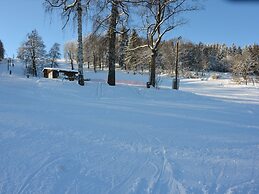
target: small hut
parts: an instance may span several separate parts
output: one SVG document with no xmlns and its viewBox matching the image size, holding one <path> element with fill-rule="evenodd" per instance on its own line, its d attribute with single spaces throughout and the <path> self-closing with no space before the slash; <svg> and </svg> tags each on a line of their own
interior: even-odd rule
<svg viewBox="0 0 259 194">
<path fill-rule="evenodd" d="M 46 67 L 48 68 L 44 68 L 43 71 L 44 77 L 47 78 L 53 79 L 56 78 L 62 78 L 60 77 L 67 79 L 71 81 L 74 81 L 78 73 L 78 71 L 74 70 L 63 69 L 57 68 L 52 68 Z"/>
</svg>

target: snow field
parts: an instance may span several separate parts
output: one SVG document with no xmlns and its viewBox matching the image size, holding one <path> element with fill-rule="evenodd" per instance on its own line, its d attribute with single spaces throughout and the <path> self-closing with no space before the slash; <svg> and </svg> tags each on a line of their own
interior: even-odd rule
<svg viewBox="0 0 259 194">
<path fill-rule="evenodd" d="M 75 82 L 57 80 L 26 78 L 20 75 L 18 69 L 16 74 L 8 75 L 0 68 L 0 177 L 0 193 L 132 193 L 259 193 L 259 151 L 258 88 L 248 88 L 236 87 L 218 82 L 206 82 L 191 80 L 182 80 L 180 92 L 167 89 L 147 89 L 141 86 L 128 86 L 127 83 L 143 83 L 147 80 L 145 76 L 127 74 L 122 72 L 117 73 L 119 84 L 115 87 L 111 87 L 101 80 L 106 80 L 106 72 L 86 73 L 92 80 L 82 87 Z M 166 87 L 170 87 L 170 80 L 165 79 L 162 84 Z M 246 95 L 238 96 L 239 91 Z"/>
</svg>

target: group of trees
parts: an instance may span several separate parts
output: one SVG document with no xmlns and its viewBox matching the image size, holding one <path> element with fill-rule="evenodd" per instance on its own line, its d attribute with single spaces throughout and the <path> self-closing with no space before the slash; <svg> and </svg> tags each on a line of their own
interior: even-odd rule
<svg viewBox="0 0 259 194">
<path fill-rule="evenodd" d="M 150 75 L 149 84 L 155 87 L 156 83 L 156 74 L 162 71 L 173 74 L 175 62 L 175 46 L 178 39 L 175 39 L 167 41 L 163 40 L 165 34 L 185 23 L 181 16 L 183 13 L 200 9 L 196 1 L 190 0 L 82 0 L 44 0 L 44 4 L 46 11 L 51 12 L 56 9 L 61 10 L 61 15 L 65 20 L 65 26 L 71 18 L 77 24 L 78 38 L 77 42 L 73 41 L 65 43 L 64 48 L 64 56 L 70 63 L 73 70 L 75 61 L 78 65 L 79 76 L 78 83 L 84 86 L 83 64 L 93 65 L 94 69 L 108 67 L 108 76 L 107 83 L 110 85 L 115 85 L 115 64 L 117 63 L 122 69 L 135 71 L 133 72 L 148 70 Z M 187 71 L 204 72 L 208 70 L 219 71 L 231 71 L 236 76 L 243 77 L 244 80 L 248 80 L 249 75 L 258 75 L 258 45 L 248 46 L 242 49 L 234 45 L 231 47 L 217 44 L 213 45 L 197 44 L 182 40 L 180 43 L 180 50 L 179 59 L 182 71 Z M 30 63 L 32 74 L 36 76 L 36 64 L 40 64 L 46 56 L 45 47 L 43 42 L 36 32 L 37 46 L 39 50 L 35 49 L 34 36 L 35 32 L 33 31 L 19 49 L 19 57 L 25 61 Z M 84 19 L 84 15 L 91 19 L 93 26 L 93 32 L 89 35 L 83 38 L 83 23 L 89 24 L 90 22 Z M 57 43 L 49 53 L 50 63 L 52 67 L 56 65 L 55 59 L 61 55 L 53 53 L 59 46 Z"/>
<path fill-rule="evenodd" d="M 27 70 L 27 73 L 32 74 L 32 75 L 37 77 L 38 75 L 39 70 L 40 70 L 45 66 L 55 67 L 58 65 L 57 64 L 56 60 L 60 58 L 61 54 L 60 53 L 60 46 L 58 43 L 54 43 L 49 52 L 47 53 L 45 49 L 46 48 L 44 42 L 41 37 L 38 33 L 37 30 L 34 30 L 30 33 L 28 33 L 26 39 L 21 45 L 18 49 L 18 53 L 17 58 L 25 62 Z"/>
<path fill-rule="evenodd" d="M 259 73 L 259 45 L 253 44 L 255 45 L 246 46 L 243 50 L 242 48 L 242 52 L 238 52 L 238 51 L 231 56 L 230 59 L 229 59 L 232 64 L 232 70 L 234 78 L 235 79 L 238 81 L 240 81 L 244 80 L 246 85 L 247 85 L 248 81 L 250 81 L 254 82 L 254 78 L 258 79 Z"/>
<path fill-rule="evenodd" d="M 107 44 L 107 61 L 109 70 L 107 83 L 110 85 L 115 85 L 115 73 L 116 51 L 116 40 L 118 40 L 118 34 L 121 34 L 121 36 L 134 27 L 142 30 L 141 34 L 145 34 L 146 38 L 145 44 L 135 47 L 131 49 L 125 50 L 126 42 L 121 42 L 119 48 L 123 53 L 120 57 L 120 65 L 123 65 L 123 60 L 126 59 L 124 63 L 127 64 L 135 59 L 127 57 L 127 53 L 135 51 L 147 47 L 149 50 L 149 61 L 150 77 L 149 81 L 150 85 L 155 86 L 156 82 L 155 80 L 157 64 L 156 63 L 161 42 L 165 34 L 169 32 L 178 26 L 184 24 L 185 22 L 180 15 L 185 12 L 198 10 L 197 1 L 189 0 L 149 0 L 145 1 L 139 0 L 45 0 L 45 6 L 47 11 L 53 11 L 54 9 L 58 9 L 62 10 L 62 16 L 66 18 L 66 23 L 72 18 L 76 21 L 78 30 L 77 57 L 79 76 L 79 84 L 84 86 L 83 77 L 83 44 L 82 31 L 83 15 L 90 16 L 93 26 L 95 36 L 97 32 L 101 32 L 102 35 L 106 34 L 104 39 Z M 103 63 L 102 57 L 95 52 L 89 54 L 88 58 L 94 60 L 94 63 Z M 135 18 L 131 21 L 130 23 L 130 18 Z M 137 23 L 133 21 L 143 21 Z M 70 59 L 72 62 L 72 55 Z M 102 53 L 105 51 L 99 51 Z"/>
<path fill-rule="evenodd" d="M 131 34 L 123 28 L 119 35 L 116 39 L 115 44 L 115 63 L 119 65 L 120 68 L 129 71 L 133 71 L 137 72 L 142 65 L 148 68 L 149 54 L 148 47 L 144 47 L 140 48 L 140 46 L 146 43 L 146 40 L 138 35 L 137 31 L 133 29 Z M 93 66 L 94 70 L 98 69 L 108 68 L 109 48 L 108 49 L 109 41 L 109 37 L 106 35 L 102 36 L 102 35 L 91 34 L 83 38 L 83 56 L 84 62 L 88 67 Z M 76 41 L 70 41 L 65 43 L 64 47 L 65 59 L 70 62 L 76 60 L 77 52 Z"/>
<path fill-rule="evenodd" d="M 259 77 L 259 46 L 255 44 L 242 48 L 234 44 L 231 46 L 227 46 L 224 44 L 211 44 L 209 45 L 201 43 L 196 44 L 185 40 L 180 40 L 179 55 L 180 69 L 183 76 L 203 76 L 205 72 L 211 71 L 224 72 L 232 72 L 236 81 L 240 81 L 244 80 L 246 82 L 253 78 Z M 148 40 L 140 37 L 136 30 L 133 29 L 131 33 L 122 28 L 122 31 L 116 40 L 115 63 L 122 69 L 129 71 L 137 72 L 150 71 L 150 57 L 152 53 L 148 47 L 143 47 L 147 42 Z M 88 66 L 92 65 L 95 71 L 97 68 L 101 69 L 108 67 L 108 37 L 91 34 L 83 38 L 84 61 Z M 171 39 L 173 40 L 161 41 L 156 59 L 156 65 L 157 73 L 165 73 L 170 74 L 173 76 L 175 72 L 176 45 L 177 39 Z M 65 47 L 65 51 L 70 46 L 70 55 L 75 56 L 77 52 L 76 46 L 76 42 L 67 42 Z M 193 74 L 188 73 L 193 71 Z"/>
<path fill-rule="evenodd" d="M 3 58 L 4 60 L 4 56 L 5 52 L 4 46 L 1 40 L 0 41 L 0 62 Z"/>
<path fill-rule="evenodd" d="M 254 44 L 243 48 L 233 45 L 229 47 L 224 44 L 217 44 L 207 45 L 202 43 L 196 44 L 181 39 L 179 53 L 180 68 L 183 76 L 190 76 L 189 71 L 196 72 L 196 76 L 202 76 L 204 72 L 210 71 L 225 72 L 232 72 L 235 80 L 240 81 L 244 80 L 246 84 L 249 80 L 254 81 L 254 78 L 259 76 L 259 45 Z M 124 28 L 116 39 L 115 43 L 115 63 L 122 69 L 136 73 L 150 70 L 150 60 L 151 51 L 148 47 L 142 46 L 146 44 L 148 40 L 140 37 L 136 30 L 133 29 L 131 33 Z M 60 45 L 56 42 L 47 54 L 44 43 L 36 30 L 33 30 L 27 37 L 18 50 L 18 58 L 24 61 L 27 65 L 27 71 L 37 77 L 39 67 L 47 66 L 54 67 L 58 66 L 56 60 L 60 58 Z M 109 37 L 106 35 L 91 34 L 83 38 L 83 60 L 88 67 L 92 66 L 95 70 L 109 67 L 108 59 L 109 57 Z M 156 65 L 157 73 L 165 73 L 173 75 L 175 67 L 175 45 L 178 40 L 173 39 L 166 41 L 161 41 L 158 53 L 156 59 Z M 76 41 L 71 41 L 64 44 L 64 56 L 70 63 L 73 70 L 74 65 L 78 58 L 78 49 Z"/>
<path fill-rule="evenodd" d="M 219 44 L 205 45 L 201 43 L 198 44 L 188 43 L 182 45 L 181 62 L 182 60 L 182 69 L 186 71 L 189 70 L 199 72 L 211 71 L 224 72 L 232 72 L 234 79 L 239 82 L 243 81 L 247 84 L 249 80 L 254 81 L 255 78 L 258 79 L 259 73 L 259 45 L 248 45 L 243 48 L 239 47 L 234 44 L 229 47 L 224 44 Z"/>
</svg>

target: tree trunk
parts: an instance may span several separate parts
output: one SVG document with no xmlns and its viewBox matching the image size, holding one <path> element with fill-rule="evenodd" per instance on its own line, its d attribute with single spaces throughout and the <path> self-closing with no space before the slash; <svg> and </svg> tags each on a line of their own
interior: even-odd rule
<svg viewBox="0 0 259 194">
<path fill-rule="evenodd" d="M 71 69 L 74 70 L 73 59 L 72 54 L 73 53 L 69 52 L 67 53 L 70 61 Z"/>
<path fill-rule="evenodd" d="M 31 56 L 32 62 L 32 69 L 33 73 L 32 71 L 33 76 L 37 77 L 36 61 L 35 53 L 35 49 L 33 46 L 32 51 L 32 58 Z"/>
<path fill-rule="evenodd" d="M 151 60 L 150 69 L 150 77 L 149 81 L 150 85 L 152 85 L 154 88 L 156 84 L 156 62 L 157 52 L 156 50 L 152 50 Z"/>
<path fill-rule="evenodd" d="M 101 71 L 102 65 L 102 60 L 100 56 L 98 58 L 99 68 Z"/>
<path fill-rule="evenodd" d="M 72 71 L 73 69 L 74 71 L 74 68 L 73 59 L 71 57 L 70 62 Z"/>
<path fill-rule="evenodd" d="M 37 77 L 37 75 L 36 62 L 34 58 L 32 61 L 33 75 L 33 76 Z"/>
<path fill-rule="evenodd" d="M 109 50 L 108 54 L 109 68 L 108 79 L 107 83 L 112 86 L 115 86 L 115 47 L 116 35 L 116 31 L 115 31 L 117 23 L 116 22 L 118 15 L 118 1 L 113 1 L 112 4 L 111 16 L 109 30 Z"/>
<path fill-rule="evenodd" d="M 93 54 L 93 61 L 94 71 L 96 74 L 96 56 L 94 52 Z"/>
<path fill-rule="evenodd" d="M 83 51 L 82 34 L 82 11 L 81 0 L 78 0 L 77 6 L 78 22 L 78 73 L 79 71 L 78 80 L 78 84 L 82 86 L 84 85 L 84 81 L 83 68 Z"/>
<path fill-rule="evenodd" d="M 54 59 L 52 57 L 51 62 L 51 68 L 55 67 L 54 66 Z"/>
<path fill-rule="evenodd" d="M 70 59 L 71 69 L 74 70 L 73 59 Z"/>
</svg>

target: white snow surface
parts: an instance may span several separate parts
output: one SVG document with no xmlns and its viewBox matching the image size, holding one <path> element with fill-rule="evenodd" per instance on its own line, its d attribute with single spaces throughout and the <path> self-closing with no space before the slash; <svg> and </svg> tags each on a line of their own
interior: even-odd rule
<svg viewBox="0 0 259 194">
<path fill-rule="evenodd" d="M 226 79 L 205 81 L 195 80 L 181 80 L 180 91 L 170 90 L 171 78 L 163 77 L 161 89 L 145 89 L 145 83 L 148 79 L 146 75 L 135 75 L 117 71 L 117 84 L 114 88 L 105 83 L 107 72 L 99 72 L 85 71 L 86 77 L 92 79 L 83 87 L 74 82 L 64 80 L 39 78 L 26 78 L 23 74 L 22 65 L 16 64 L 12 69 L 12 75 L 8 74 L 6 65 L 3 61 L 0 65 L 0 193 L 6 194 L 49 193 L 53 194 L 74 193 L 108 194 L 147 193 L 161 194 L 194 193 L 248 193 L 255 194 L 259 193 L 259 89 L 255 86 L 239 86 Z"/>
</svg>

